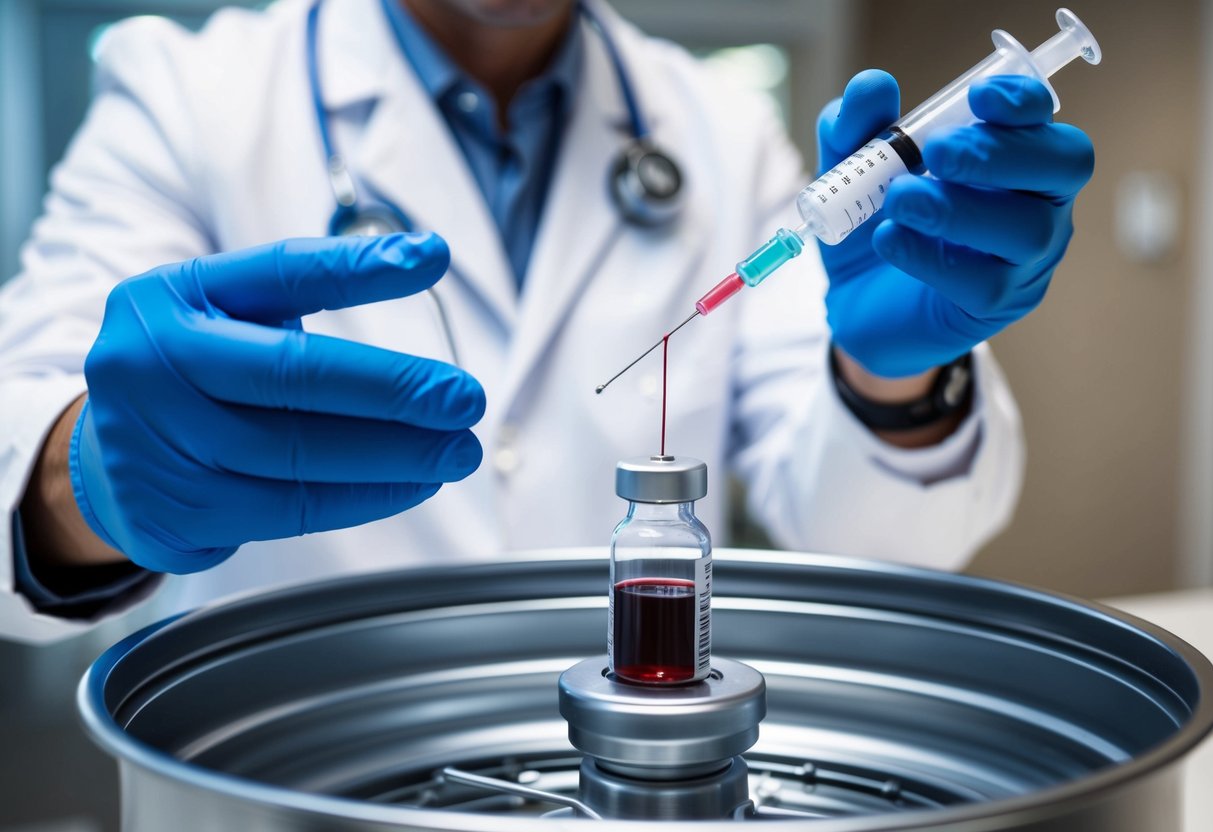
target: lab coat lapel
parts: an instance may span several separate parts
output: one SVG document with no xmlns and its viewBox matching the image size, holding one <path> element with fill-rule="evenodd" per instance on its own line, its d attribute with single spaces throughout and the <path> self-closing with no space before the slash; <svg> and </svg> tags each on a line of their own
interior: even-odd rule
<svg viewBox="0 0 1213 832">
<path fill-rule="evenodd" d="M 566 319 L 567 314 L 623 232 L 623 222 L 610 198 L 605 181 L 610 163 L 630 136 L 616 78 L 600 36 L 587 28 L 585 60 L 581 84 L 564 137 L 523 288 L 520 316 L 507 368 L 503 400 L 508 408 Z"/>
<path fill-rule="evenodd" d="M 345 149 L 353 173 L 362 187 L 364 202 L 385 198 L 405 212 L 418 230 L 434 230 L 450 244 L 452 265 L 446 280 L 456 277 L 480 297 L 505 328 L 511 327 L 516 316 L 517 288 L 495 224 L 461 152 L 440 113 L 421 86 L 393 38 L 379 1 L 346 0 L 347 4 L 365 5 L 364 16 L 344 14 L 345 21 L 356 20 L 366 49 L 380 51 L 381 89 L 364 129 L 352 148 Z M 344 62 L 366 63 L 367 56 L 336 55 L 321 71 L 326 72 L 326 102 L 332 101 L 327 90 L 341 91 L 349 82 L 340 78 Z M 334 22 L 334 38 L 342 38 L 342 27 L 349 24 Z M 366 14 L 372 14 L 375 25 L 368 25 Z"/>
</svg>

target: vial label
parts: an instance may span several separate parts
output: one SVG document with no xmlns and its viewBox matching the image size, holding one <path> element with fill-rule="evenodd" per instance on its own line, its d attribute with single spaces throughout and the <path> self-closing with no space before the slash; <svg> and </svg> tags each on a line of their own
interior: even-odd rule
<svg viewBox="0 0 1213 832">
<path fill-rule="evenodd" d="M 711 593 L 711 561 L 705 558 L 696 562 L 695 580 L 653 577 L 630 579 L 616 583 L 612 590 L 608 644 L 615 675 L 624 680 L 648 684 L 672 684 L 705 678 L 710 669 L 711 629 L 710 603 Z"/>
<path fill-rule="evenodd" d="M 697 661 L 695 679 L 705 678 L 710 671 L 711 649 L 711 616 L 710 612 L 711 596 L 711 582 L 712 562 L 710 556 L 698 560 L 696 567 L 696 590 L 698 602 L 696 629 Z"/>
<path fill-rule="evenodd" d="M 899 154 L 885 138 L 877 138 L 865 145 L 805 188 L 800 197 L 802 215 L 808 221 L 810 213 L 815 221 L 811 226 L 826 244 L 835 244 L 842 241 L 855 229 L 877 212 L 883 206 L 889 184 L 894 178 L 908 172 L 907 165 Z"/>
</svg>

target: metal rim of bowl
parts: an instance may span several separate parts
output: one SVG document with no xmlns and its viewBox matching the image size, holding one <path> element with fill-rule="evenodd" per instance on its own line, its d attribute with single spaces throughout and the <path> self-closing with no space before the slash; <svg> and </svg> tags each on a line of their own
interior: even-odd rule
<svg viewBox="0 0 1213 832">
<path fill-rule="evenodd" d="M 1101 604 L 1006 581 L 964 576 L 876 560 L 804 553 L 754 550 L 717 550 L 714 557 L 790 565 L 809 565 L 878 572 L 975 586 L 1099 613 L 1142 632 L 1178 655 L 1194 673 L 1201 695 L 1187 723 L 1160 744 L 1130 761 L 1030 794 L 941 809 L 924 809 L 908 814 L 808 820 L 815 832 L 871 832 L 924 829 L 940 832 L 987 819 L 1025 823 L 1060 809 L 1079 809 L 1120 785 L 1142 778 L 1185 755 L 1213 731 L 1213 663 L 1184 640 L 1150 622 Z M 214 771 L 178 759 L 130 736 L 114 721 L 105 703 L 105 685 L 112 670 L 137 646 L 186 617 L 272 599 L 281 601 L 294 595 L 317 591 L 315 584 L 305 583 L 263 592 L 251 591 L 155 622 L 114 644 L 92 664 L 77 687 L 78 714 L 91 738 L 118 761 L 126 761 L 161 776 L 247 802 L 335 818 L 465 832 L 472 831 L 535 832 L 536 819 L 391 806 L 298 791 Z M 509 557 L 467 567 L 513 563 L 604 559 L 600 548 L 513 552 Z M 393 572 L 363 573 L 327 581 L 329 589 L 399 573 Z M 721 831 L 737 829 L 735 821 L 696 821 L 696 828 Z M 608 820 L 595 822 L 630 829 L 648 828 L 651 821 Z M 412 573 L 447 571 L 453 567 L 428 567 Z M 787 825 L 805 821 L 780 821 Z"/>
</svg>

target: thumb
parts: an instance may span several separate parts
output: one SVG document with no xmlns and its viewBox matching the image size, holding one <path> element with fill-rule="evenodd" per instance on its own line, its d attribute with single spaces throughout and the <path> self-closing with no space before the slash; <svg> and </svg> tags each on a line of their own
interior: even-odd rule
<svg viewBox="0 0 1213 832">
<path fill-rule="evenodd" d="M 160 270 L 185 300 L 200 309 L 215 310 L 240 320 L 279 323 L 324 310 L 340 309 L 410 295 L 428 289 L 444 274 L 451 260 L 446 242 L 435 234 L 402 233 L 375 237 L 339 237 L 290 239 L 252 248 L 220 253 L 165 267 Z"/>
<path fill-rule="evenodd" d="M 877 69 L 867 69 L 855 75 L 846 86 L 842 97 L 832 101 L 822 110 L 817 123 L 819 154 L 819 174 L 829 169 L 898 119 L 900 112 L 900 95 L 896 80 L 887 72 Z"/>
</svg>

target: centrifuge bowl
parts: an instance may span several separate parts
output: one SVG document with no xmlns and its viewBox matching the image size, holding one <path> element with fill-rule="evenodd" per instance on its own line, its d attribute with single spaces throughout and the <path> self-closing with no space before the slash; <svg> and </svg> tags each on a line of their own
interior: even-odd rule
<svg viewBox="0 0 1213 832">
<path fill-rule="evenodd" d="M 82 681 L 78 700 L 88 731 L 121 765 L 125 832 L 212 830 L 472 830 L 639 829 L 652 824 L 537 817 L 556 808 L 446 782 L 435 774 L 446 764 L 564 794 L 575 794 L 577 759 L 557 710 L 557 677 L 566 667 L 605 648 L 607 564 L 603 552 L 576 551 L 481 566 L 407 571 L 358 577 L 237 600 L 154 625 L 117 644 L 98 659 Z M 1112 610 L 1003 583 L 872 562 L 771 552 L 717 552 L 713 637 L 717 654 L 749 663 L 766 675 L 769 711 L 748 760 L 753 798 L 767 812 L 801 813 L 780 828 L 833 832 L 878 830 L 1171 832 L 1178 829 L 1178 763 L 1213 727 L 1213 666 L 1190 646 L 1162 630 Z M 737 829 L 723 822 L 666 822 L 661 828 Z"/>
</svg>

